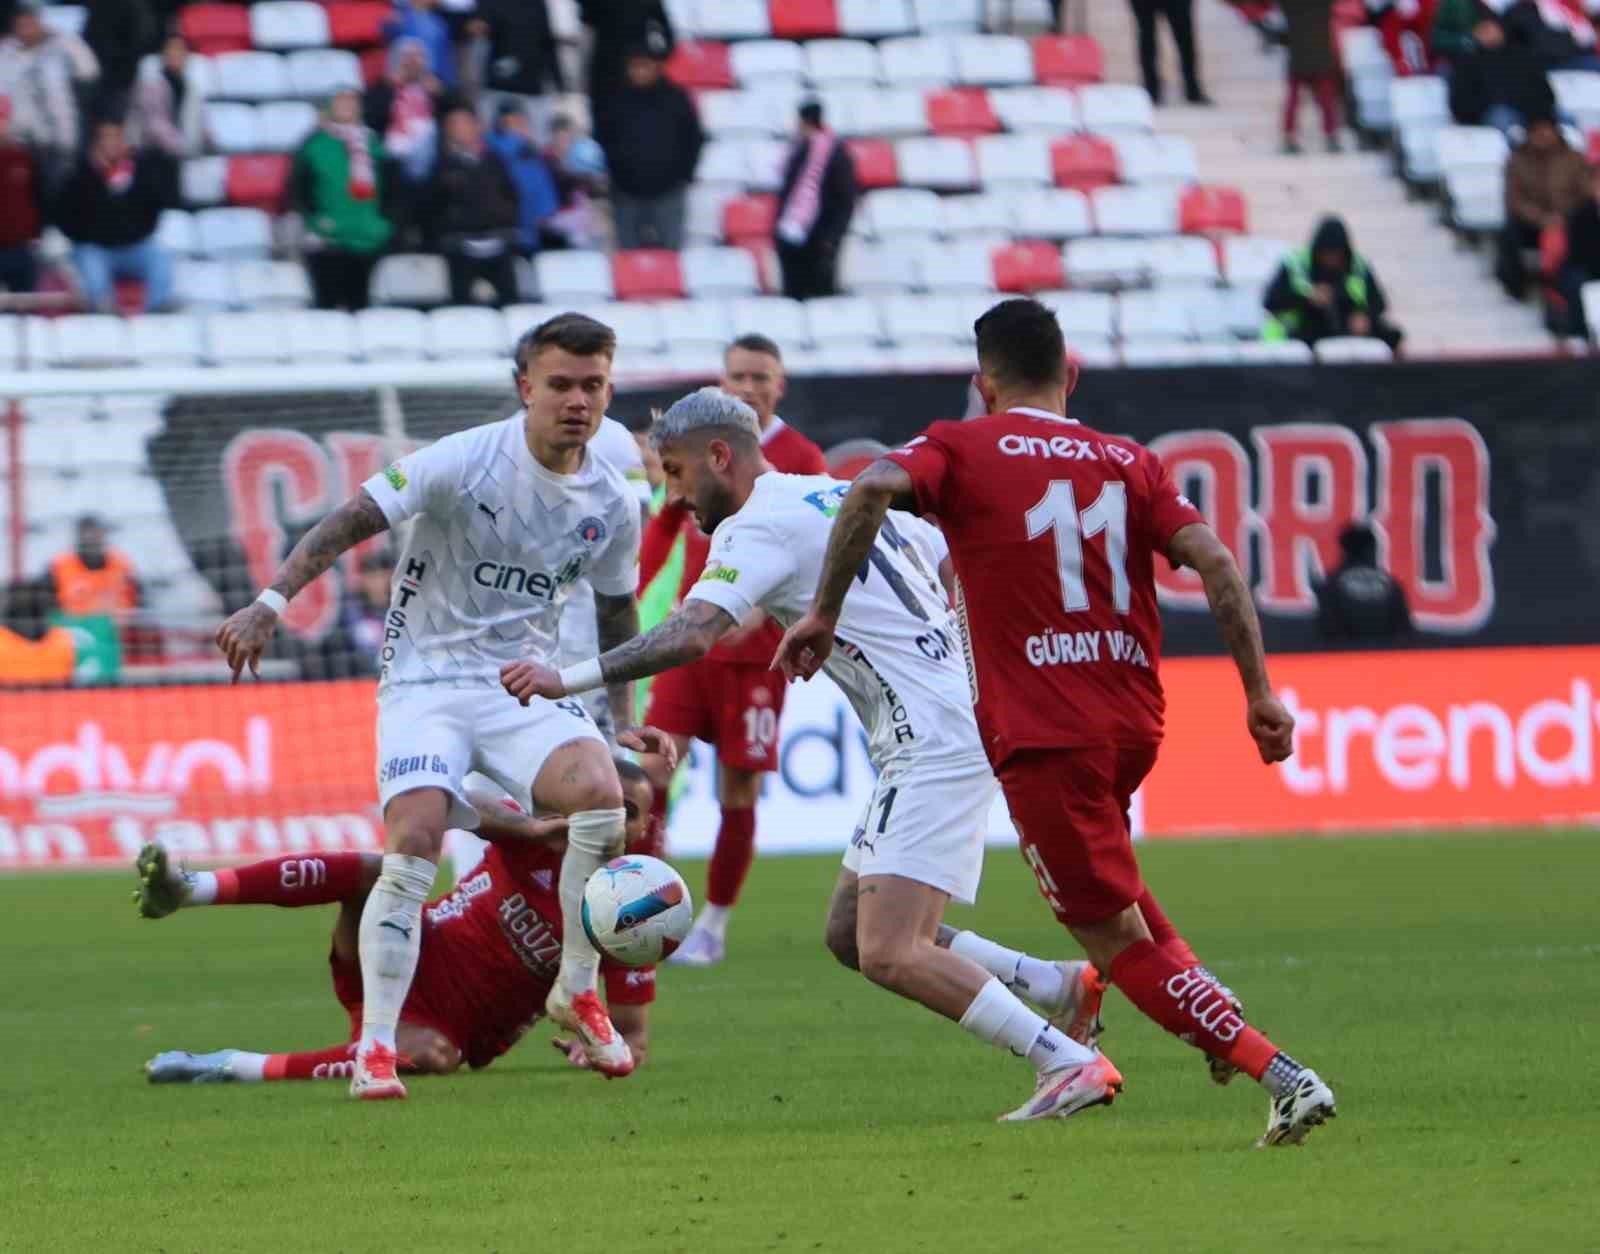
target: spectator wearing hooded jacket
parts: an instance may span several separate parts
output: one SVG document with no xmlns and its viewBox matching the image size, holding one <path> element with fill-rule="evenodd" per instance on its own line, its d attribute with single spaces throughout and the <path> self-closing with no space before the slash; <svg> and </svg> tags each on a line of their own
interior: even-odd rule
<svg viewBox="0 0 1600 1254">
<path fill-rule="evenodd" d="M 674 30 L 662 0 L 579 0 L 581 22 L 592 30 L 593 38 L 587 74 L 587 83 L 593 108 L 620 89 L 626 81 L 626 63 L 631 51 L 642 49 L 664 60 L 675 47 Z"/>
<path fill-rule="evenodd" d="M 1461 125 L 1487 125 L 1508 133 L 1524 125 L 1529 116 L 1555 115 L 1555 98 L 1539 59 L 1526 45 L 1509 41 L 1507 30 L 1494 15 L 1484 15 L 1473 28 L 1475 50 L 1460 57 L 1455 63 L 1448 100 L 1453 117 Z"/>
<path fill-rule="evenodd" d="M 627 84 L 597 103 L 596 136 L 605 153 L 610 176 L 618 247 L 625 249 L 650 248 L 680 249 L 683 244 L 688 190 L 705 140 L 695 105 L 683 89 L 666 78 L 660 57 L 641 47 L 627 59 Z"/>
<path fill-rule="evenodd" d="M 187 71 L 191 53 L 183 36 L 174 34 L 165 39 L 159 57 L 143 67 L 134 85 L 127 122 L 132 146 L 154 145 L 175 159 L 197 155 L 204 148 L 203 99 L 196 83 L 189 78 Z"/>
<path fill-rule="evenodd" d="M 445 255 L 449 271 L 452 304 L 471 304 L 474 284 L 481 278 L 489 280 L 499 305 L 515 303 L 518 294 L 512 250 L 518 239 L 520 208 L 515 183 L 498 153 L 486 142 L 480 121 L 472 109 L 460 105 L 445 116 L 440 154 L 431 180 L 423 194 L 422 220 L 428 236 Z"/>
<path fill-rule="evenodd" d="M 1378 338 L 1396 350 L 1402 338 L 1401 330 L 1385 320 L 1387 301 L 1370 263 L 1354 248 L 1343 220 L 1329 215 L 1320 222 L 1309 245 L 1288 254 L 1263 299 L 1268 316 L 1261 337 L 1268 341 L 1299 340 L 1311 346 L 1323 338 L 1349 336 Z"/>
<path fill-rule="evenodd" d="M 504 163 L 516 188 L 519 211 L 518 251 L 528 256 L 544 247 L 561 246 L 562 237 L 546 226 L 561 208 L 557 182 L 544 154 L 534 142 L 531 125 L 525 111 L 515 104 L 504 104 L 500 109 L 496 126 L 488 136 L 488 143 Z"/>
<path fill-rule="evenodd" d="M 291 181 L 291 199 L 306 225 L 306 262 L 317 308 L 356 311 L 367 306 L 372 270 L 395 229 L 385 209 L 385 153 L 379 136 L 361 121 L 360 99 L 352 89 L 338 92 L 330 102 L 322 125 L 307 138 L 295 156 Z"/>
<path fill-rule="evenodd" d="M 798 109 L 799 136 L 785 164 L 774 241 L 782 272 L 784 295 L 797 299 L 833 295 L 836 290 L 835 274 L 839 249 L 853 215 L 857 193 L 854 164 L 846 145 L 825 125 L 822 105 L 809 101 Z"/>
<path fill-rule="evenodd" d="M 1538 246 L 1544 231 L 1563 226 L 1588 196 L 1589 172 L 1587 160 L 1569 146 L 1552 116 L 1536 116 L 1528 120 L 1526 140 L 1508 159 L 1505 170 L 1505 197 L 1506 219 L 1498 240 L 1496 275 L 1513 300 L 1523 298 L 1527 279 L 1523 250 Z"/>
<path fill-rule="evenodd" d="M 369 88 L 363 102 L 363 121 L 382 141 L 385 152 L 414 183 L 424 182 L 431 172 L 437 153 L 439 118 L 460 101 L 429 68 L 427 49 L 420 40 L 409 36 L 395 40 L 389 47 L 385 76 Z"/>
<path fill-rule="evenodd" d="M 80 146 L 81 122 L 78 92 L 98 76 L 98 64 L 83 41 L 51 31 L 43 25 L 40 4 L 27 0 L 17 7 L 10 36 L 0 40 L 0 93 L 10 97 L 13 110 L 13 131 L 17 140 L 33 147 L 46 186 L 52 186 L 72 169 Z"/>
<path fill-rule="evenodd" d="M 558 47 L 545 0 L 478 0 L 477 19 L 469 28 L 486 41 L 481 86 L 485 96 L 486 116 L 497 116 L 506 104 L 515 104 L 526 111 L 533 125 L 542 125 L 546 94 L 564 92 L 567 88 L 558 57 Z"/>
</svg>

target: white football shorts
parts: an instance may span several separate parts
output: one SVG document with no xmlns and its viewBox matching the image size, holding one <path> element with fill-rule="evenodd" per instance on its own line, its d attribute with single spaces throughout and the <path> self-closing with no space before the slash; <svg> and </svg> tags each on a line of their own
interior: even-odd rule
<svg viewBox="0 0 1600 1254">
<path fill-rule="evenodd" d="M 381 807 L 397 796 L 422 788 L 440 788 L 453 798 L 446 826 L 474 830 L 479 816 L 466 799 L 464 781 L 469 772 L 478 771 L 500 785 L 526 812 L 533 812 L 531 787 L 547 758 L 560 746 L 583 738 L 605 743 L 583 704 L 571 697 L 555 702 L 535 697 L 526 708 L 499 688 L 438 685 L 408 685 L 379 696 L 377 778 Z"/>
<path fill-rule="evenodd" d="M 965 905 L 974 902 L 980 882 L 989 815 L 999 786 L 986 758 L 975 759 L 892 766 L 881 775 L 844 856 L 842 865 L 859 876 L 896 875 L 938 888 Z"/>
</svg>

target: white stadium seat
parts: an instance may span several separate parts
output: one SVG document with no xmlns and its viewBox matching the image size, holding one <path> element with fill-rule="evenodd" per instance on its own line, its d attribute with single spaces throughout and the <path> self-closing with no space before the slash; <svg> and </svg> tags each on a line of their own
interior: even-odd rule
<svg viewBox="0 0 1600 1254">
<path fill-rule="evenodd" d="M 179 259 L 174 263 L 174 287 L 176 300 L 179 305 L 194 309 L 217 309 L 234 307 L 240 302 L 231 268 L 223 262 Z"/>
<path fill-rule="evenodd" d="M 1161 183 L 1186 185 L 1198 182 L 1198 165 L 1193 143 L 1185 137 L 1128 132 L 1111 137 L 1117 154 L 1122 181 L 1131 184 Z"/>
<path fill-rule="evenodd" d="M 252 5 L 250 11 L 252 44 L 257 48 L 280 49 L 322 47 L 330 43 L 330 29 L 326 12 L 321 5 L 305 0 L 265 0 Z"/>
<path fill-rule="evenodd" d="M 214 95 L 223 99 L 257 101 L 286 98 L 295 94 L 286 59 L 275 53 L 260 51 L 235 51 L 221 53 L 212 58 L 214 73 Z"/>
<path fill-rule="evenodd" d="M 1028 42 L 1017 36 L 972 34 L 958 37 L 953 41 L 957 81 L 966 84 L 992 86 L 1034 83 L 1035 77 L 1032 49 Z"/>
<path fill-rule="evenodd" d="M 187 206 L 199 207 L 220 204 L 226 199 L 227 161 L 222 157 L 212 156 L 188 159 L 182 162 L 180 173 L 180 187 L 182 199 Z"/>
<path fill-rule="evenodd" d="M 282 328 L 283 314 L 253 311 L 212 314 L 206 321 L 206 334 L 209 359 L 217 365 L 246 365 L 275 364 L 287 360 L 288 344 Z"/>
<path fill-rule="evenodd" d="M 943 236 L 954 238 L 974 236 L 989 239 L 1011 236 L 1013 229 L 1012 205 L 1018 199 L 1033 193 L 1008 191 L 1004 193 L 983 192 L 941 198 L 940 205 Z"/>
<path fill-rule="evenodd" d="M 482 306 L 444 306 L 428 313 L 428 356 L 436 360 L 451 361 L 492 358 L 506 355 L 505 328 L 501 312 Z"/>
<path fill-rule="evenodd" d="M 723 240 L 723 214 L 727 203 L 740 195 L 740 189 L 723 183 L 697 181 L 690 184 L 687 194 L 686 225 L 687 242 L 693 244 L 717 244 Z"/>
<path fill-rule="evenodd" d="M 263 151 L 291 153 L 315 130 L 318 122 L 316 108 L 304 101 L 280 101 L 266 103 L 257 107 L 258 141 Z"/>
<path fill-rule="evenodd" d="M 1089 198 L 1085 193 L 1074 189 L 1032 188 L 1016 192 L 1010 197 L 1011 225 L 1017 237 L 1056 240 L 1089 235 L 1095 233 Z"/>
<path fill-rule="evenodd" d="M 826 120 L 838 133 L 848 138 L 866 136 L 883 137 L 926 135 L 929 128 L 924 95 L 919 89 L 858 87 L 832 87 L 820 93 Z"/>
<path fill-rule="evenodd" d="M 1150 240 L 1151 280 L 1157 287 L 1167 286 L 1214 287 L 1221 281 L 1216 251 L 1213 242 L 1205 237 L 1180 235 Z"/>
<path fill-rule="evenodd" d="M 935 89 L 947 86 L 955 80 L 956 66 L 953 42 L 948 37 L 916 37 L 886 40 L 878 46 L 883 81 L 890 86 Z"/>
<path fill-rule="evenodd" d="M 1221 290 L 1216 294 L 1221 300 L 1220 308 L 1223 326 L 1232 334 L 1243 339 L 1258 339 L 1265 321 L 1265 312 L 1262 299 L 1263 293 L 1260 288 L 1233 287 Z"/>
<path fill-rule="evenodd" d="M 1470 169 L 1485 169 L 1497 172 L 1502 170 L 1509 157 L 1509 146 L 1504 135 L 1493 127 L 1475 126 L 1449 126 L 1439 129 L 1436 138 L 1436 153 L 1440 170 L 1443 174 Z"/>
<path fill-rule="evenodd" d="M 857 297 L 840 296 L 820 298 L 805 302 L 811 341 L 819 347 L 855 344 L 875 344 L 884 337 L 878 306 L 872 301 Z"/>
<path fill-rule="evenodd" d="M 377 304 L 433 306 L 445 303 L 449 299 L 448 269 L 443 258 L 424 254 L 393 254 L 380 259 L 374 271 L 372 281 L 372 298 Z"/>
<path fill-rule="evenodd" d="M 1446 170 L 1444 174 L 1444 196 L 1451 224 L 1462 231 L 1499 231 L 1505 224 L 1504 176 L 1502 171 L 1490 168 L 1469 168 L 1462 170 Z"/>
<path fill-rule="evenodd" d="M 732 320 L 730 302 L 716 297 L 663 302 L 654 306 L 661 318 L 668 352 L 691 348 L 708 347 L 720 353 L 736 333 Z"/>
<path fill-rule="evenodd" d="M 1153 126 L 1153 106 L 1149 95 L 1142 87 L 1114 84 L 1092 84 L 1078 88 L 1079 117 L 1083 129 L 1091 133 L 1109 135 L 1129 131 L 1148 132 Z"/>
<path fill-rule="evenodd" d="M 905 138 L 896 142 L 896 158 L 901 182 L 905 185 L 949 189 L 971 188 L 976 182 L 976 165 L 971 147 L 962 140 L 946 137 Z"/>
<path fill-rule="evenodd" d="M 690 187 L 706 184 L 724 184 L 742 187 L 748 182 L 749 174 L 746 145 L 742 140 L 721 140 L 712 137 L 703 147 L 695 173 L 696 183 Z"/>
<path fill-rule="evenodd" d="M 745 87 L 774 86 L 787 82 L 799 87 L 804 82 L 807 70 L 806 52 L 801 44 L 787 40 L 756 39 L 733 43 L 729 49 L 730 63 L 735 80 Z"/>
<path fill-rule="evenodd" d="M 662 317 L 657 306 L 644 302 L 616 302 L 588 311 L 595 317 L 613 329 L 617 336 L 620 360 L 629 365 L 639 356 L 653 357 L 660 354 L 666 346 L 666 331 Z"/>
<path fill-rule="evenodd" d="M 1391 125 L 1397 129 L 1409 125 L 1446 126 L 1451 122 L 1448 98 L 1448 87 L 1444 79 L 1436 76 L 1414 76 L 1394 79 L 1389 85 Z"/>
<path fill-rule="evenodd" d="M 1392 126 L 1392 114 L 1389 87 L 1394 74 L 1391 66 L 1389 73 L 1381 75 L 1364 74 L 1353 78 L 1350 85 L 1354 103 L 1354 121 L 1361 128 L 1381 133 L 1389 131 Z"/>
<path fill-rule="evenodd" d="M 933 292 L 982 292 L 994 290 L 994 273 L 990 247 L 986 242 L 974 238 L 920 245 L 917 249 L 920 285 Z"/>
<path fill-rule="evenodd" d="M 763 38 L 771 34 L 768 6 L 765 0 L 697 0 L 693 7 L 693 29 L 700 38 L 713 39 L 740 39 Z"/>
<path fill-rule="evenodd" d="M 1125 342 L 1135 340 L 1180 340 L 1194 338 L 1188 307 L 1178 294 L 1157 289 L 1125 291 L 1118 297 L 1118 328 L 1120 338 Z"/>
<path fill-rule="evenodd" d="M 937 341 L 965 344 L 968 338 L 950 297 L 938 295 L 902 295 L 886 298 L 880 302 L 880 316 L 889 340 L 897 344 Z"/>
<path fill-rule="evenodd" d="M 1094 188 L 1090 195 L 1098 232 L 1105 235 L 1165 235 L 1177 233 L 1179 225 L 1178 199 L 1173 189 L 1162 187 L 1138 187 L 1116 185 Z"/>
<path fill-rule="evenodd" d="M 45 7 L 40 15 L 42 23 L 46 29 L 53 33 L 80 36 L 87 22 L 88 10 L 85 5 L 53 4 Z"/>
<path fill-rule="evenodd" d="M 902 241 L 868 242 L 850 238 L 844 245 L 840 268 L 840 286 L 846 291 L 864 294 L 901 292 L 917 286 L 917 255 L 910 243 Z"/>
<path fill-rule="evenodd" d="M 1403 178 L 1412 183 L 1427 184 L 1435 182 L 1441 175 L 1437 144 L 1438 138 L 1444 128 L 1433 122 L 1403 124 L 1396 127 L 1400 153 L 1400 165 Z"/>
<path fill-rule="evenodd" d="M 147 314 L 129 318 L 129 330 L 132 349 L 136 359 L 145 367 L 187 367 L 197 365 L 205 355 L 200 319 L 188 314 Z"/>
<path fill-rule="evenodd" d="M 1075 291 L 1038 292 L 1037 299 L 1055 311 L 1065 337 L 1071 346 L 1082 340 L 1095 341 L 1101 340 L 1110 341 L 1115 335 L 1116 298 L 1108 293 Z"/>
<path fill-rule="evenodd" d="M 549 304 L 586 299 L 611 300 L 614 296 L 613 279 L 610 259 L 603 253 L 596 251 L 559 251 L 539 253 L 533 261 L 540 298 Z"/>
<path fill-rule="evenodd" d="M 1247 341 L 1234 345 L 1235 363 L 1249 365 L 1310 365 L 1316 358 L 1310 346 L 1298 341 L 1268 342 Z"/>
<path fill-rule="evenodd" d="M 1392 350 L 1381 340 L 1364 337 L 1332 337 L 1317 342 L 1313 347 L 1314 356 L 1319 363 L 1371 363 L 1388 362 L 1393 359 Z"/>
<path fill-rule="evenodd" d="M 295 95 L 305 98 L 317 99 L 331 96 L 342 89 L 363 90 L 364 82 L 359 59 L 356 54 L 347 50 L 326 48 L 308 48 L 289 53 L 287 57 L 289 76 Z"/>
<path fill-rule="evenodd" d="M 1584 284 L 1580 290 L 1580 296 L 1586 322 L 1590 330 L 1591 344 L 1600 336 L 1600 281 L 1591 281 Z"/>
<path fill-rule="evenodd" d="M 941 31 L 977 31 L 984 22 L 984 0 L 913 0 L 913 16 L 916 28 L 924 32 Z"/>
<path fill-rule="evenodd" d="M 839 85 L 875 85 L 881 77 L 879 58 L 874 44 L 858 39 L 817 39 L 805 43 L 808 80 L 819 87 Z"/>
<path fill-rule="evenodd" d="M 0 369 L 10 370 L 19 369 L 24 359 L 24 339 L 23 320 L 15 315 L 0 314 Z"/>
<path fill-rule="evenodd" d="M 265 258 L 270 254 L 272 245 L 272 224 L 270 216 L 262 210 L 236 207 L 201 209 L 194 216 L 199 255 L 210 259 Z"/>
<path fill-rule="evenodd" d="M 505 349 L 508 354 L 513 352 L 517 342 L 523 334 L 559 314 L 569 311 L 567 306 L 527 303 L 505 306 L 501 311 Z"/>
<path fill-rule="evenodd" d="M 761 288 L 755 257 L 746 249 L 735 247 L 689 247 L 680 252 L 679 258 L 686 293 L 691 299 L 702 297 L 727 297 L 753 295 Z"/>
<path fill-rule="evenodd" d="M 765 335 L 777 342 L 787 355 L 791 348 L 797 349 L 810 344 L 810 330 L 804 303 L 777 295 L 738 299 L 730 304 L 730 314 L 736 335 L 750 333 Z"/>
<path fill-rule="evenodd" d="M 1053 180 L 1053 168 L 1050 147 L 1045 137 L 1033 134 L 1021 135 L 981 135 L 973 145 L 980 183 L 986 188 L 1016 186 L 1049 186 Z"/>
<path fill-rule="evenodd" d="M 696 102 L 702 127 L 710 138 L 723 140 L 766 137 L 777 132 L 779 123 L 770 106 L 770 98 L 754 90 L 724 91 L 713 90 L 701 93 Z"/>
<path fill-rule="evenodd" d="M 1063 88 L 1046 86 L 1018 86 L 990 89 L 989 100 L 1002 125 L 1010 132 L 1035 131 L 1056 134 L 1079 130 L 1079 109 L 1073 93 Z"/>
<path fill-rule="evenodd" d="M 194 217 L 186 211 L 179 209 L 167 209 L 162 212 L 158 220 L 156 236 L 157 243 L 175 257 L 196 255 L 199 251 L 199 242 Z"/>
<path fill-rule="evenodd" d="M 354 315 L 356 341 L 362 357 L 368 361 L 420 361 L 425 357 L 428 334 L 428 323 L 425 315 L 415 309 L 396 309 L 368 308 Z"/>
<path fill-rule="evenodd" d="M 224 102 L 208 102 L 205 107 L 204 125 L 212 147 L 223 153 L 244 153 L 261 149 L 260 131 L 256 109 L 248 104 Z"/>
<path fill-rule="evenodd" d="M 358 359 L 362 354 L 355 316 L 339 311 L 302 309 L 283 314 L 279 321 L 286 339 L 290 360 L 297 363 L 326 362 L 345 362 Z"/>
<path fill-rule="evenodd" d="M 69 315 L 53 319 L 54 344 L 51 359 L 51 365 L 69 368 L 134 364 L 137 360 L 127 324 L 122 318 L 108 315 Z"/>
<path fill-rule="evenodd" d="M 1129 368 L 1165 368 L 1186 366 L 1232 364 L 1236 358 L 1236 346 L 1229 343 L 1205 343 L 1175 340 L 1151 340 L 1125 343 L 1121 352 L 1122 363 Z"/>
<path fill-rule="evenodd" d="M 898 188 L 873 191 L 866 196 L 856 215 L 862 222 L 869 236 L 881 240 L 915 237 L 930 239 L 942 232 L 941 198 L 935 193 L 926 189 Z"/>
<path fill-rule="evenodd" d="M 1558 110 L 1573 116 L 1579 127 L 1587 130 L 1600 126 L 1600 75 L 1591 70 L 1555 70 L 1547 76 L 1556 98 Z"/>
<path fill-rule="evenodd" d="M 1357 77 L 1373 74 L 1380 74 L 1386 77 L 1393 76 L 1393 67 L 1383 43 L 1381 31 L 1377 27 L 1363 26 L 1343 28 L 1339 38 L 1340 58 L 1346 74 Z"/>
<path fill-rule="evenodd" d="M 848 37 L 877 39 L 906 34 L 916 28 L 908 0 L 834 0 L 841 32 Z"/>
<path fill-rule="evenodd" d="M 1246 289 L 1259 293 L 1273 278 L 1291 249 L 1291 245 L 1284 241 L 1263 236 L 1225 236 L 1222 241 L 1224 279 L 1229 285 Z"/>
<path fill-rule="evenodd" d="M 308 276 L 303 266 L 297 262 L 255 259 L 237 262 L 231 267 L 240 304 L 247 308 L 303 309 L 312 305 L 313 295 Z"/>
<path fill-rule="evenodd" d="M 1074 287 L 1100 288 L 1137 286 L 1147 281 L 1150 262 L 1148 244 L 1146 240 L 1091 237 L 1067 242 L 1063 250 L 1064 268 L 1067 280 Z"/>
<path fill-rule="evenodd" d="M 745 176 L 748 186 L 755 191 L 777 191 L 781 187 L 783 170 L 790 151 L 789 141 L 778 139 L 746 141 L 742 146 L 747 167 Z"/>
<path fill-rule="evenodd" d="M 904 373 L 928 372 L 957 373 L 972 371 L 976 364 L 973 349 L 945 339 L 914 341 L 895 345 L 890 353 L 889 367 L 894 371 Z"/>
</svg>

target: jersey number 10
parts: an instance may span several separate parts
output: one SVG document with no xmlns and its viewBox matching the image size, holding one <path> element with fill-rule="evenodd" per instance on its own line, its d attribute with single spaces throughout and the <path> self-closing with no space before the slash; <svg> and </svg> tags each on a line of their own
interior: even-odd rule
<svg viewBox="0 0 1600 1254">
<path fill-rule="evenodd" d="M 1126 569 L 1127 535 L 1127 488 L 1121 481 L 1107 482 L 1093 504 L 1080 512 L 1075 497 L 1075 485 L 1071 480 L 1051 481 L 1044 496 L 1025 516 L 1030 542 L 1053 530 L 1063 607 L 1068 613 L 1089 610 L 1090 600 L 1084 574 L 1083 540 L 1105 533 L 1105 558 L 1110 569 L 1114 609 L 1119 616 L 1129 613 L 1131 594 Z"/>
</svg>

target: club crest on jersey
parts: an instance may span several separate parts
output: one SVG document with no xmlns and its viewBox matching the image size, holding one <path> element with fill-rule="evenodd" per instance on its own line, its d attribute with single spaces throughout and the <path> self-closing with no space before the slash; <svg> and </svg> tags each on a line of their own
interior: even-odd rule
<svg viewBox="0 0 1600 1254">
<path fill-rule="evenodd" d="M 587 545 L 593 546 L 603 542 L 607 534 L 607 528 L 603 520 L 594 516 L 588 516 L 581 520 L 576 529 L 576 536 Z"/>
</svg>

